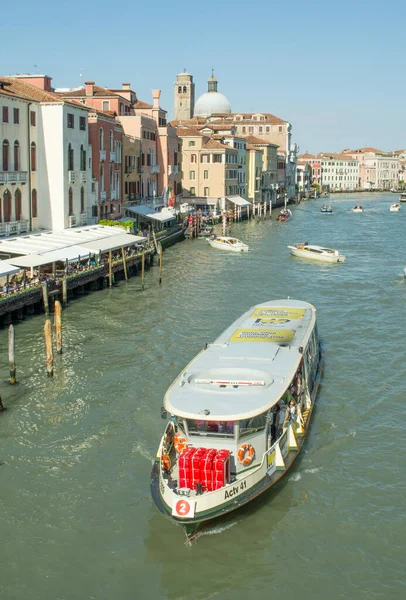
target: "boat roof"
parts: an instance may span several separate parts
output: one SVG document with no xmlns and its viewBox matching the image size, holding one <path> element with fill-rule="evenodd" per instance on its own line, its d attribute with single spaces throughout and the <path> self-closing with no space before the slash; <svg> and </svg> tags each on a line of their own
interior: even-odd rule
<svg viewBox="0 0 406 600">
<path fill-rule="evenodd" d="M 316 309 L 310 303 L 289 299 L 284 299 L 265 302 L 252 307 L 227 328 L 215 341 L 197 355 L 172 383 L 165 395 L 164 401 L 165 407 L 171 414 L 187 418 L 198 418 L 208 420 L 235 420 L 253 417 L 266 411 L 276 404 L 289 386 L 301 362 L 303 350 L 314 327 L 316 318 Z"/>
</svg>

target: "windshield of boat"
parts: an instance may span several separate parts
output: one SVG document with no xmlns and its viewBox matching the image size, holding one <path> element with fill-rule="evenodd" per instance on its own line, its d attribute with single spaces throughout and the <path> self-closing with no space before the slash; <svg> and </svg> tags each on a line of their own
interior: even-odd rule
<svg viewBox="0 0 406 600">
<path fill-rule="evenodd" d="M 234 438 L 234 421 L 211 421 L 188 419 L 186 420 L 189 435 L 195 435 L 213 437 L 223 437 Z"/>
</svg>

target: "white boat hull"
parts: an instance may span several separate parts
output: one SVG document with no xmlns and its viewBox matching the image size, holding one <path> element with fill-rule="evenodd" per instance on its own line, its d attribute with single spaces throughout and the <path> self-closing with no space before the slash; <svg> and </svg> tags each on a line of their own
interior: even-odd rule
<svg viewBox="0 0 406 600">
<path fill-rule="evenodd" d="M 232 245 L 219 242 L 217 240 L 213 240 L 209 239 L 208 241 L 211 247 L 218 249 L 223 250 L 234 252 L 247 252 L 249 249 L 248 245 L 241 243 Z"/>
<path fill-rule="evenodd" d="M 400 206 L 398 205 L 391 205 L 390 208 L 390 212 L 398 212 L 400 210 Z"/>
<path fill-rule="evenodd" d="M 292 255 L 309 260 L 314 260 L 319 262 L 330 263 L 334 263 L 345 262 L 345 256 L 338 254 L 321 254 L 313 252 L 309 250 L 302 250 L 293 246 L 287 246 L 290 248 Z"/>
</svg>

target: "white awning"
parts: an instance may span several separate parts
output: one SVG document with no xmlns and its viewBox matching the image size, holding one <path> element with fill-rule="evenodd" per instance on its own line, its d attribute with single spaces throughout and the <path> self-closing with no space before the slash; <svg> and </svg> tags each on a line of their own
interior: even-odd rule
<svg viewBox="0 0 406 600">
<path fill-rule="evenodd" d="M 0 260 L 0 277 L 7 276 L 7 275 L 14 274 L 20 271 L 20 268 L 18 268 L 14 266 L 6 261 Z"/>
<path fill-rule="evenodd" d="M 152 220 L 156 220 L 160 222 L 166 222 L 175 219 L 175 216 L 167 211 L 159 212 L 153 212 L 152 206 L 144 205 L 138 205 L 140 206 L 126 207 L 124 209 L 138 215 L 146 217 Z"/>
<path fill-rule="evenodd" d="M 146 243 L 147 241 L 146 237 L 137 236 L 129 234 L 121 234 L 119 235 L 113 236 L 95 241 L 83 243 L 83 247 L 89 252 L 104 252 L 110 250 L 115 250 L 127 246 Z"/>
<path fill-rule="evenodd" d="M 234 195 L 236 196 L 227 196 L 226 199 L 239 206 L 244 206 L 251 205 L 251 203 L 240 196 L 238 195 Z"/>
</svg>

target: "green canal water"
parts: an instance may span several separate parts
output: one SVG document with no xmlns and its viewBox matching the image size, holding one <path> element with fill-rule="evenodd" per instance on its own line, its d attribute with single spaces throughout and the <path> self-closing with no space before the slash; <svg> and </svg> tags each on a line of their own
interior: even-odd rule
<svg viewBox="0 0 406 600">
<path fill-rule="evenodd" d="M 293 207 L 294 218 L 283 225 L 270 220 L 236 224 L 232 233 L 250 245 L 249 254 L 233 255 L 214 250 L 204 241 L 183 242 L 164 252 L 163 285 L 158 286 L 159 270 L 155 267 L 147 273 L 144 292 L 139 277 L 72 302 L 64 313 L 64 354 L 56 360 L 55 378 L 46 378 L 42 317 L 33 317 L 16 326 L 17 387 L 8 386 L 7 330 L 0 330 L 0 393 L 8 410 L 0 415 L 0 599 L 5 600 L 124 600 L 143 599 L 198 600 L 202 599 L 237 600 L 273 598 L 312 600 L 331 599 L 394 599 L 406 597 L 405 502 L 406 493 L 404 455 L 406 438 L 405 378 L 406 280 L 402 277 L 406 259 L 406 204 L 399 213 L 389 213 L 389 205 L 398 198 L 393 194 L 332 196 L 333 215 L 320 214 L 321 199 Z M 181 530 L 156 512 L 149 494 L 150 469 L 164 425 L 159 415 L 164 393 L 173 379 L 194 355 L 251 305 L 288 296 L 308 301 L 317 306 L 319 330 L 325 349 L 325 369 L 311 430 L 301 457 L 283 481 L 252 505 L 213 525 L 190 545 Z M 313 264 L 290 256 L 287 244 L 305 240 L 341 249 L 348 262 L 338 265 Z M 356 202 L 364 205 L 365 213 L 355 214 L 350 211 Z"/>
</svg>

